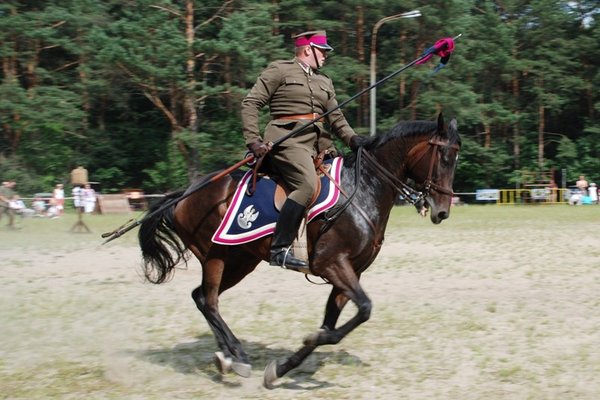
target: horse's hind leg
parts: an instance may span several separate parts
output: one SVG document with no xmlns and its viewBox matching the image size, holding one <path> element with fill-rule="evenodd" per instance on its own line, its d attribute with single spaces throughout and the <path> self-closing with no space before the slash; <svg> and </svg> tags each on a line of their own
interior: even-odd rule
<svg viewBox="0 0 600 400">
<path fill-rule="evenodd" d="M 316 337 L 320 332 L 310 335 L 304 339 L 305 345 L 293 355 L 280 364 L 275 360 L 271 361 L 266 367 L 264 375 L 264 386 L 271 389 L 275 380 L 283 376 L 288 372 L 297 367 L 318 347 L 315 343 Z M 349 300 L 338 287 L 333 287 L 328 299 L 323 323 L 321 327 L 321 331 L 333 331 L 337 322 L 342 310 Z"/>
<path fill-rule="evenodd" d="M 218 305 L 218 296 L 225 290 L 233 286 L 254 269 L 259 260 L 247 254 L 243 258 L 235 257 L 235 266 L 229 259 L 232 255 L 222 249 L 218 251 L 211 251 L 203 264 L 203 283 L 192 292 L 192 297 L 197 307 L 204 316 L 212 331 L 222 353 L 216 353 L 216 365 L 222 373 L 227 373 L 231 367 L 238 375 L 245 377 L 250 376 L 251 370 L 249 359 L 241 344 L 220 315 Z"/>
<path fill-rule="evenodd" d="M 348 334 L 358 326 L 369 319 L 371 311 L 371 302 L 359 283 L 359 279 L 352 269 L 348 268 L 326 277 L 334 286 L 328 300 L 324 322 L 321 329 L 315 333 L 308 336 L 304 339 L 304 346 L 284 361 L 280 363 L 274 360 L 269 363 L 264 373 L 264 386 L 272 389 L 274 381 L 298 366 L 320 345 L 329 344 L 337 344 Z M 358 307 L 358 313 L 339 328 L 335 328 L 336 323 L 343 308 L 348 300 L 352 300 Z"/>
</svg>

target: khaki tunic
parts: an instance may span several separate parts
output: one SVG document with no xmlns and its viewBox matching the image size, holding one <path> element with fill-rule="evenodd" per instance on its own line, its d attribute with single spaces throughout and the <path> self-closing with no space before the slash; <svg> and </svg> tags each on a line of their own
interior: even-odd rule
<svg viewBox="0 0 600 400">
<path fill-rule="evenodd" d="M 276 141 L 302 125 L 306 124 L 309 120 L 294 120 L 277 118 L 283 116 L 317 113 L 322 114 L 338 106 L 332 81 L 328 76 L 317 71 L 306 73 L 297 60 L 273 61 L 261 74 L 251 90 L 242 102 L 241 110 L 245 143 Z M 318 122 L 277 146 L 270 154 L 276 167 L 282 175 L 292 190 L 289 197 L 301 204 L 308 205 L 316 188 L 316 175 L 311 158 L 319 152 L 332 147 L 332 140 L 323 122 Z M 348 145 L 355 133 L 346 120 L 342 112 L 338 109 L 327 116 L 326 121 L 332 132 Z M 260 110 L 268 104 L 272 119 L 265 128 L 264 139 L 261 137 L 258 124 Z"/>
</svg>

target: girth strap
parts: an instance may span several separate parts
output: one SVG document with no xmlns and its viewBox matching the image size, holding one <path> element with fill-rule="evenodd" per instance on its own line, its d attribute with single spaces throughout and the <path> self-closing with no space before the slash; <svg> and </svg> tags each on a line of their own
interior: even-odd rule
<svg viewBox="0 0 600 400">
<path fill-rule="evenodd" d="M 350 197 L 345 191 L 325 169 L 320 164 L 319 169 L 336 187 L 340 192 L 342 194 L 348 199 L 350 199 Z M 359 212 L 365 219 L 375 234 L 376 230 L 376 229 L 373 223 L 369 218 L 366 213 L 361 207 L 356 204 L 353 204 L 357 209 Z"/>
</svg>

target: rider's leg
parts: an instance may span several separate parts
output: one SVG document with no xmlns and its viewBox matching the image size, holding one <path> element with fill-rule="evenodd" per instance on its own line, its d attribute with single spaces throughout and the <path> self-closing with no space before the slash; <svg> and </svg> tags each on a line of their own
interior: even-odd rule
<svg viewBox="0 0 600 400">
<path fill-rule="evenodd" d="M 295 257 L 290 249 L 298 230 L 306 209 L 316 189 L 316 181 L 317 177 L 311 155 L 306 149 L 299 147 L 291 147 L 272 153 L 272 159 L 275 166 L 279 171 L 292 191 L 289 195 L 280 212 L 273 237 L 270 255 L 270 264 L 293 268 L 306 267 L 308 263 Z"/>
</svg>

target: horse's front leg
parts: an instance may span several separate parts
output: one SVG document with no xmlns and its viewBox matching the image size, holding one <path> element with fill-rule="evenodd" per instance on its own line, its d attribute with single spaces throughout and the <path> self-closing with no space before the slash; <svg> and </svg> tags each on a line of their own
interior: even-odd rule
<svg viewBox="0 0 600 400">
<path fill-rule="evenodd" d="M 372 306 L 372 302 L 362 288 L 356 275 L 353 270 L 349 270 L 344 278 L 337 280 L 332 277 L 327 278 L 334 286 L 328 302 L 324 322 L 322 329 L 305 337 L 304 342 L 305 346 L 318 346 L 328 344 L 337 344 L 352 331 L 361 324 L 367 321 L 370 317 Z M 337 328 L 335 326 L 340 314 L 348 299 L 352 300 L 357 306 L 357 314 L 341 326 Z"/>
<path fill-rule="evenodd" d="M 265 370 L 263 383 L 265 387 L 272 388 L 275 380 L 282 377 L 287 373 L 301 364 L 318 346 L 326 344 L 337 344 L 348 334 L 358 326 L 369 319 L 371 311 L 371 301 L 363 290 L 359 283 L 359 278 L 349 264 L 346 268 L 337 270 L 331 269 L 326 278 L 332 283 L 334 287 L 328 299 L 324 321 L 322 328 L 304 339 L 304 346 L 290 357 L 279 363 L 275 360 L 271 361 Z M 356 315 L 339 328 L 335 329 L 336 324 L 342 310 L 350 298 L 357 305 L 358 311 Z"/>
<path fill-rule="evenodd" d="M 320 329 L 331 330 L 335 329 L 338 319 L 344 307 L 347 303 L 349 299 L 342 292 L 338 287 L 333 287 L 328 299 L 325 311 L 324 321 Z"/>
<path fill-rule="evenodd" d="M 239 341 L 222 318 L 219 312 L 218 303 L 219 294 L 242 279 L 252 267 L 246 268 L 253 263 L 249 261 L 242 265 L 238 264 L 236 276 L 230 276 L 232 269 L 228 268 L 221 254 L 219 257 L 209 258 L 203 263 L 203 279 L 202 284 L 192 292 L 192 297 L 197 307 L 204 316 L 214 335 L 221 352 L 215 353 L 215 363 L 220 372 L 225 374 L 231 369 L 239 375 L 245 377 L 249 377 L 251 373 L 251 365 L 248 357 Z"/>
</svg>

